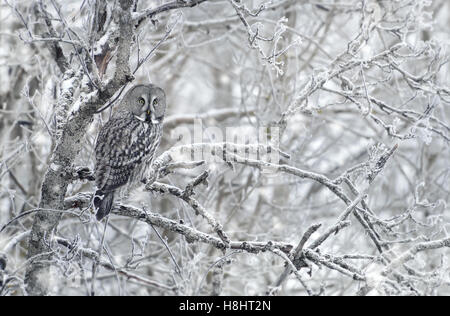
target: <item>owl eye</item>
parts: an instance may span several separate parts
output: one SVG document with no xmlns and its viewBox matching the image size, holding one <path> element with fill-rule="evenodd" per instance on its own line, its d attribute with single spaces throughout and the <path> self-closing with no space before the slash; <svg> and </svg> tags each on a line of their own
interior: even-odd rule
<svg viewBox="0 0 450 316">
<path fill-rule="evenodd" d="M 143 98 L 139 98 L 138 101 L 139 104 L 141 105 L 145 105 L 145 100 Z"/>
<path fill-rule="evenodd" d="M 158 104 L 158 99 L 154 99 L 153 101 L 153 105 L 155 108 Z"/>
</svg>

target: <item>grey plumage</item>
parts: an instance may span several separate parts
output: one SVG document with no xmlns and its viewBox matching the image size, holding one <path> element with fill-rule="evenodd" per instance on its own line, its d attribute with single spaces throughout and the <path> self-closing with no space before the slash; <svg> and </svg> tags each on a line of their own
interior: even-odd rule
<svg viewBox="0 0 450 316">
<path fill-rule="evenodd" d="M 162 122 L 164 117 L 166 105 L 164 90 L 153 85 L 137 85 L 129 90 L 120 103 L 108 122 L 101 128 L 95 148 L 96 160 L 95 172 L 97 189 L 94 199 L 94 205 L 97 210 L 97 217 L 98 221 L 109 215 L 114 199 L 114 194 L 117 189 L 134 181 L 139 181 L 145 166 L 151 164 L 156 150 L 160 143 L 162 131 Z"/>
</svg>

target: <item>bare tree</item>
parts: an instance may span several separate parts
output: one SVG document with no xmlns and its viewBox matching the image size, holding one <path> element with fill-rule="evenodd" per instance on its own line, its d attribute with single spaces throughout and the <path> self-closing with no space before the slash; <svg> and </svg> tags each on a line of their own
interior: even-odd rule
<svg viewBox="0 0 450 316">
<path fill-rule="evenodd" d="M 449 295 L 449 188 L 450 20 L 450 3 L 445 0 L 336 0 L 330 1 L 290 0 L 122 0 L 114 1 L 4 0 L 0 5 L 0 180 L 0 295 L 438 295 Z M 93 146 L 100 126 L 106 122 L 117 101 L 132 84 L 153 82 L 166 89 L 169 115 L 165 120 L 164 137 L 159 153 L 142 185 L 118 200 L 108 221 L 98 224 L 92 212 L 93 177 Z"/>
</svg>

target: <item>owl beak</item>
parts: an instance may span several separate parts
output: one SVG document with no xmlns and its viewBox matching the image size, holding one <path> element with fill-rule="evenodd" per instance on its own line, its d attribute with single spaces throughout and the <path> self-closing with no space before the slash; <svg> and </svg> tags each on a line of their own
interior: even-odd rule
<svg viewBox="0 0 450 316">
<path fill-rule="evenodd" d="M 147 111 L 145 116 L 145 120 L 148 124 L 149 123 L 152 121 L 152 116 L 151 111 Z"/>
</svg>

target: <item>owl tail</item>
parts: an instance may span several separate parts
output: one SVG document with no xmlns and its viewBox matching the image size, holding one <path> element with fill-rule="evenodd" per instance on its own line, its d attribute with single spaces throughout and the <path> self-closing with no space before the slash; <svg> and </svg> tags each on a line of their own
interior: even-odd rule
<svg viewBox="0 0 450 316">
<path fill-rule="evenodd" d="M 100 190 L 98 190 L 95 194 L 94 201 L 94 205 L 97 210 L 97 212 L 96 217 L 98 221 L 100 221 L 104 218 L 109 215 L 111 210 L 114 198 L 114 191 L 108 192 L 104 192 Z"/>
</svg>

